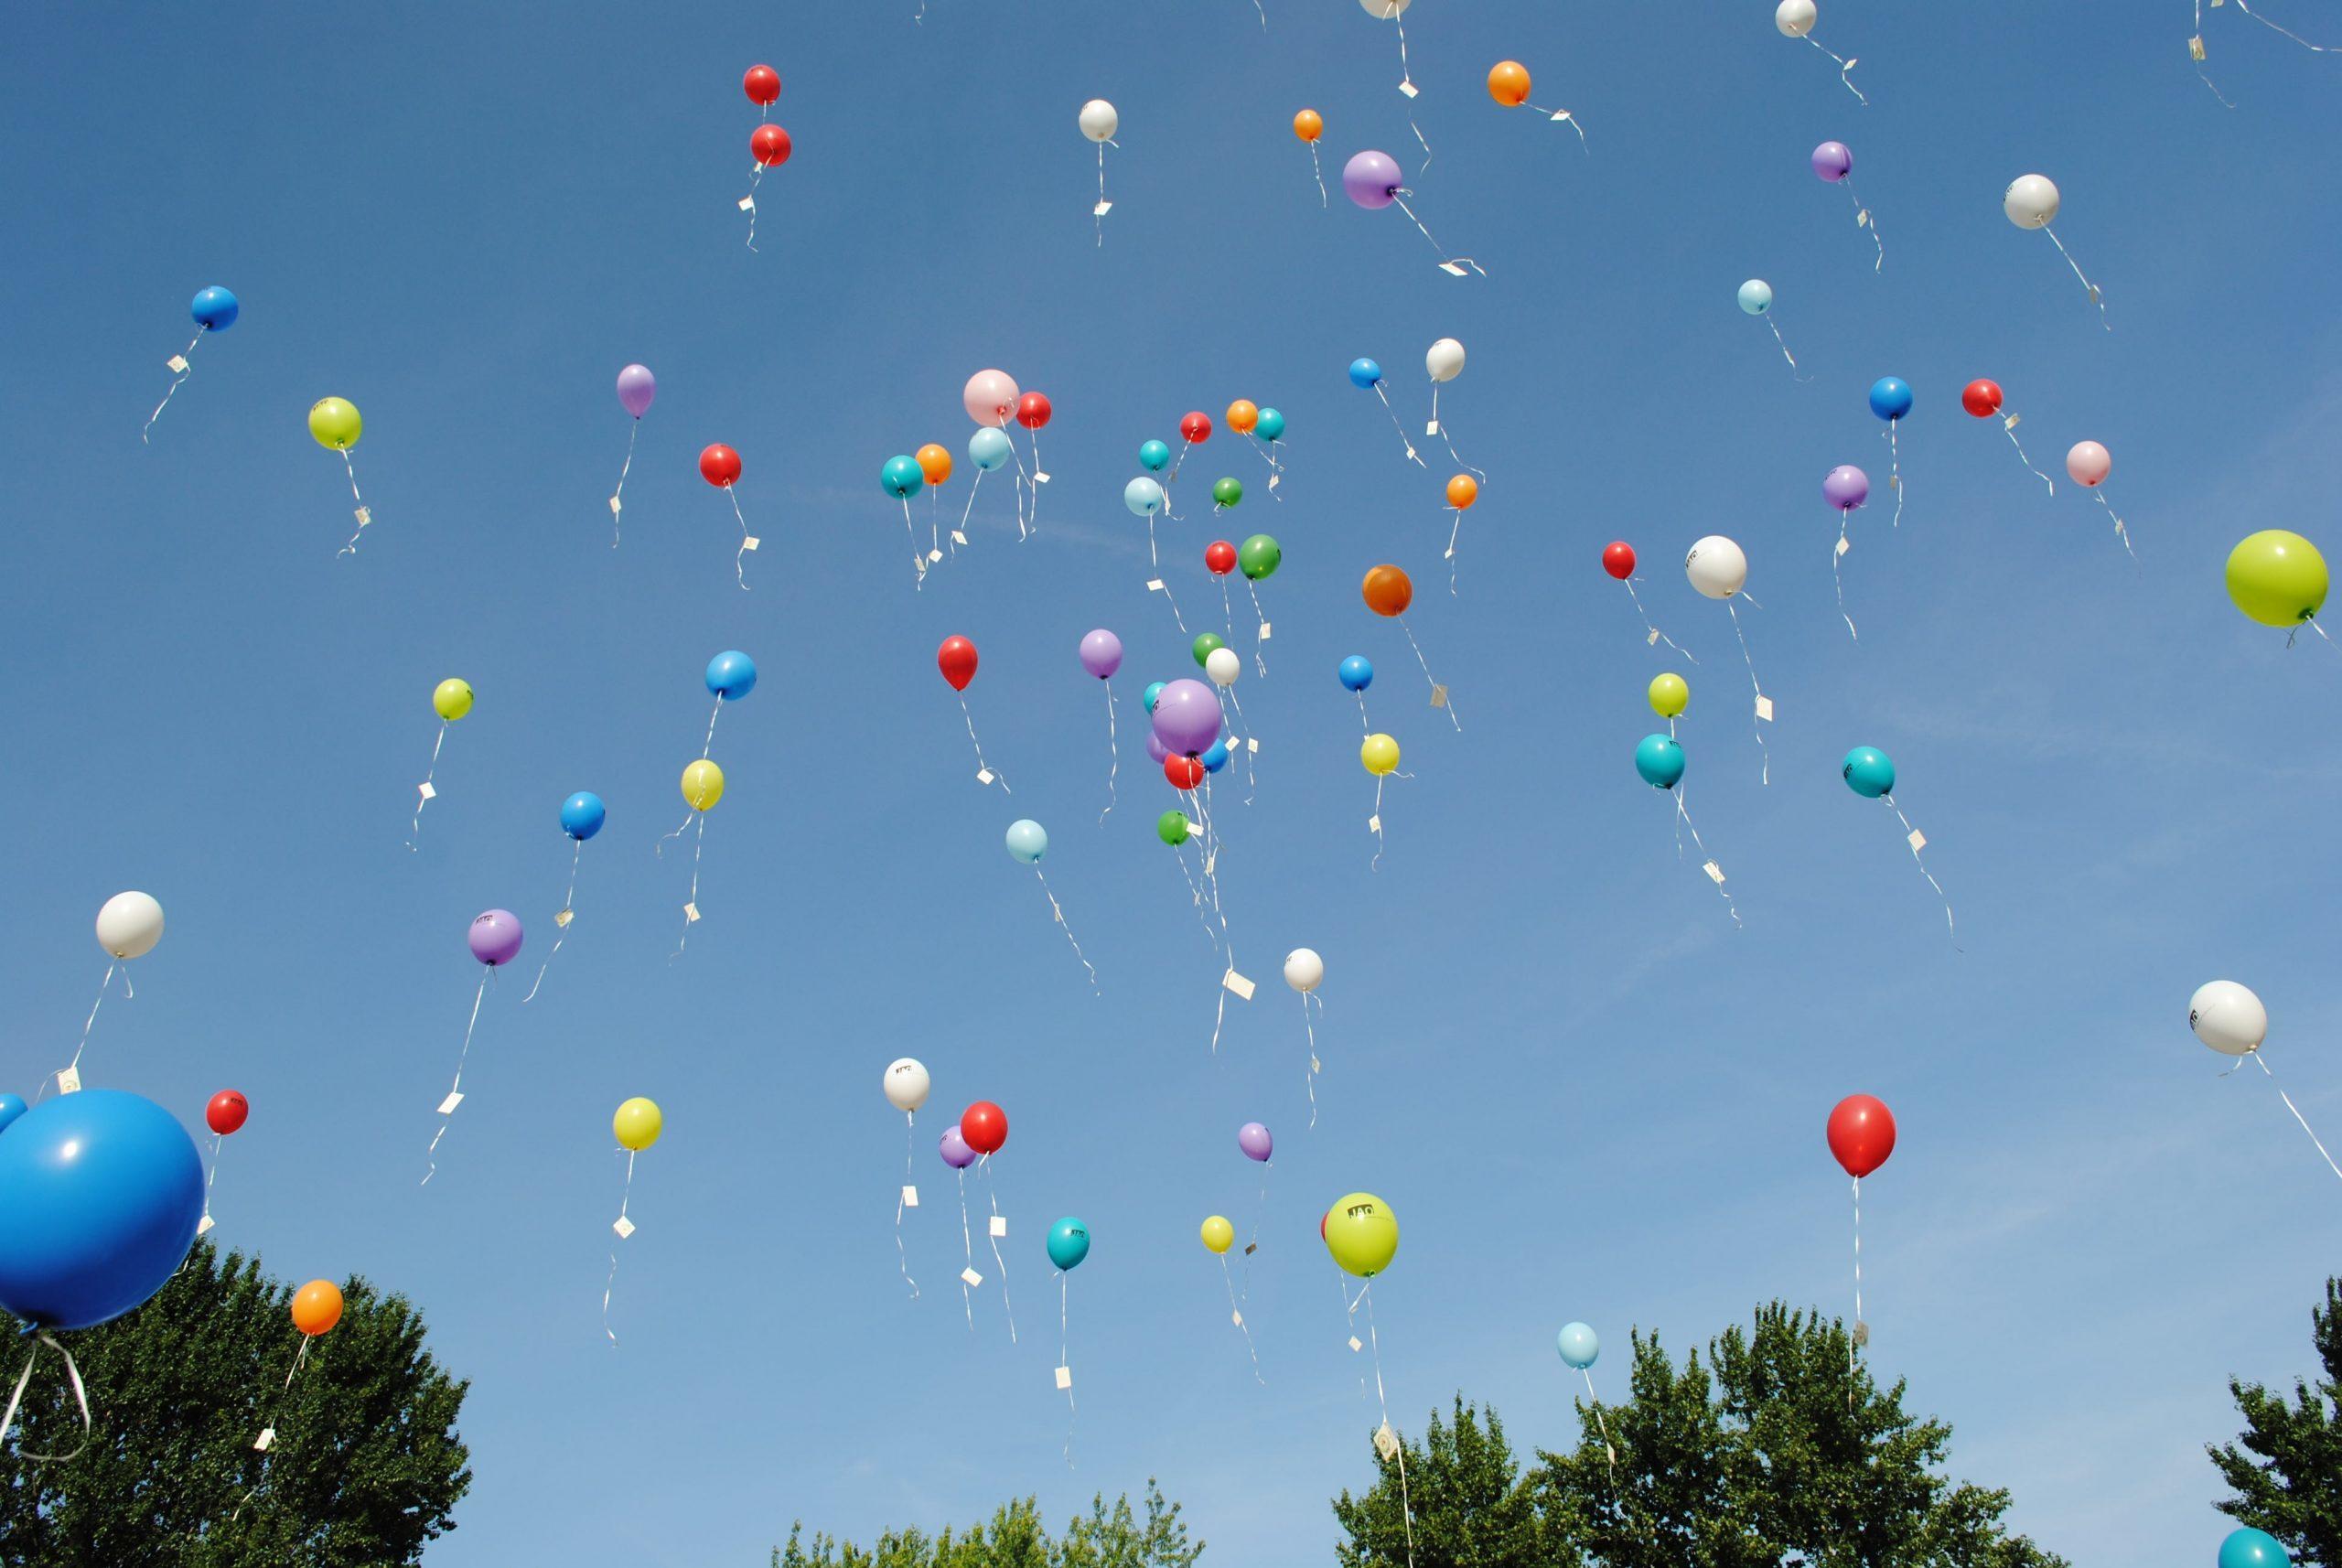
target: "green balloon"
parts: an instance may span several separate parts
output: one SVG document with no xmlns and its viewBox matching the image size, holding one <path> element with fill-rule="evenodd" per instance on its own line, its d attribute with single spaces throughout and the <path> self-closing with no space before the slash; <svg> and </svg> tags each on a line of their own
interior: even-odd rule
<svg viewBox="0 0 2342 1568">
<path fill-rule="evenodd" d="M 1190 834 L 1191 825 L 1181 811 L 1170 811 L 1163 813 L 1158 819 L 1156 830 L 1159 839 L 1167 845 L 1176 847 L 1184 843 Z"/>
<path fill-rule="evenodd" d="M 1281 547 L 1273 538 L 1266 534 L 1259 534 L 1247 539 L 1238 550 L 1239 567 L 1248 578 L 1256 581 L 1266 579 L 1274 574 L 1281 563 L 1282 555 Z"/>
<path fill-rule="evenodd" d="M 2235 546 L 2226 564 L 2227 588 L 2240 610 L 2253 621 L 2271 626 L 2293 627 L 2312 619 L 2324 602 L 2329 584 L 2327 568 L 2316 548 L 2300 535 L 2280 529 L 2252 533 Z"/>
<path fill-rule="evenodd" d="M 1242 499 L 1243 489 L 1240 481 L 1231 477 L 1223 477 L 1215 481 L 1212 488 L 1212 497 L 1217 506 L 1223 509 L 1235 507 Z"/>
<path fill-rule="evenodd" d="M 1192 644 L 1192 653 L 1195 662 L 1200 667 L 1205 665 L 1210 654 L 1225 646 L 1224 640 L 1217 635 L 1207 632 L 1197 637 Z"/>
</svg>

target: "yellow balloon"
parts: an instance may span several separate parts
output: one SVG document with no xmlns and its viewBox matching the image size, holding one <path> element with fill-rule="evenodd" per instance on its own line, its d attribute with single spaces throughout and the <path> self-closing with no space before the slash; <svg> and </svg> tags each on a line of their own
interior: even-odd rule
<svg viewBox="0 0 2342 1568">
<path fill-rule="evenodd" d="M 1367 771 L 1379 777 L 1392 773 L 1399 766 L 1401 756 L 1399 745 L 1391 736 L 1378 733 L 1365 737 L 1360 753 L 1361 763 Z"/>
<path fill-rule="evenodd" d="M 711 760 L 704 758 L 691 762 L 683 771 L 681 781 L 682 793 L 693 811 L 704 812 L 712 809 L 722 798 L 725 789 L 725 777 L 720 768 Z"/>
<path fill-rule="evenodd" d="M 1216 1254 L 1226 1254 L 1233 1244 L 1234 1233 L 1231 1222 L 1224 1217 L 1216 1215 L 1206 1219 L 1200 1229 L 1201 1240 L 1207 1249 Z"/>
<path fill-rule="evenodd" d="M 449 678 L 439 683 L 435 690 L 432 700 L 435 710 L 443 720 L 450 722 L 461 719 L 470 712 L 474 702 L 474 693 L 468 682 L 459 678 Z"/>
<path fill-rule="evenodd" d="M 1399 1226 L 1388 1205 L 1370 1193 L 1358 1192 L 1343 1197 L 1329 1209 L 1325 1221 L 1325 1240 L 1337 1265 L 1356 1277 L 1371 1278 L 1389 1265 L 1399 1245 Z"/>
<path fill-rule="evenodd" d="M 2225 566 L 2228 590 L 2240 611 L 2254 621 L 2270 626 L 2294 627 L 2313 618 L 2323 604 L 2329 586 L 2327 567 L 2316 548 L 2299 534 L 2273 529 L 2251 534 L 2235 546 Z"/>
<path fill-rule="evenodd" d="M 1653 712 L 1660 716 L 1671 718 L 1681 714 L 1688 705 L 1689 691 L 1687 682 L 1678 674 L 1668 671 L 1652 679 L 1648 691 L 1649 703 Z"/>
<path fill-rule="evenodd" d="M 662 1131 L 663 1120 L 660 1107 L 649 1098 L 634 1097 L 621 1102 L 614 1116 L 612 1125 L 617 1143 L 632 1153 L 646 1150 L 657 1142 Z"/>
<path fill-rule="evenodd" d="M 358 443 L 363 426 L 360 414 L 353 404 L 338 397 L 327 397 L 314 403 L 308 414 L 308 426 L 314 439 L 328 449 L 345 452 Z"/>
</svg>

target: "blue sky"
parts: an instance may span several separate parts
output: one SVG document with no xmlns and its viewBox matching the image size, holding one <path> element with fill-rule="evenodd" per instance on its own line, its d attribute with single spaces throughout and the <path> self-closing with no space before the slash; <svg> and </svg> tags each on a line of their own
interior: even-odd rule
<svg viewBox="0 0 2342 1568">
<path fill-rule="evenodd" d="M 2291 1377 L 2331 1262 L 2333 1180 L 2258 1073 L 2218 1078 L 2185 1004 L 2203 980 L 2253 986 L 2272 1011 L 2269 1061 L 2320 1130 L 2342 1132 L 2342 999 L 2331 984 L 2342 656 L 2252 626 L 2226 602 L 2219 564 L 2265 525 L 2326 535 L 2337 480 L 2333 65 L 2223 10 L 2208 19 L 2223 107 L 2196 79 L 2179 4 L 2075 11 L 1826 5 L 1815 37 L 1857 57 L 1868 109 L 1750 0 L 1692 22 L 1647 7 L 1423 3 L 1408 14 L 1423 134 L 1416 210 L 1489 275 L 1461 283 L 1395 212 L 1320 209 L 1294 112 L 1326 114 L 1328 174 L 1376 145 L 1413 171 L 1392 30 L 1335 1 L 706 7 L 684 27 L 637 9 L 25 16 L 15 27 L 0 122 L 16 154 L 1 382 L 0 662 L 13 678 L 0 804 L 16 826 L 0 925 L 0 1036 L 27 1091 L 68 1054 L 103 965 L 88 922 L 123 887 L 156 894 L 164 944 L 107 1006 L 84 1075 L 195 1121 L 228 1084 L 254 1112 L 218 1177 L 222 1240 L 257 1249 L 280 1276 L 363 1273 L 422 1305 L 446 1363 L 474 1380 L 463 1423 L 478 1477 L 434 1564 L 757 1563 L 791 1520 L 864 1537 L 966 1520 L 1012 1493 L 1059 1515 L 1156 1474 L 1210 1545 L 1210 1562 L 1325 1561 L 1375 1419 L 1314 1219 L 1355 1188 L 1381 1194 L 1404 1228 L 1376 1293 L 1392 1414 L 1412 1429 L 1457 1388 L 1499 1406 L 1523 1445 L 1573 1441 L 1572 1386 L 1552 1354 L 1563 1321 L 1593 1323 L 1612 1348 L 1595 1371 L 1620 1389 L 1627 1328 L 1655 1328 L 1678 1353 L 1772 1297 L 1849 1306 L 1846 1185 L 1821 1139 L 1830 1105 L 1856 1090 L 1885 1098 L 1902 1144 L 1864 1196 L 1875 1367 L 1955 1425 L 1959 1475 L 2015 1488 L 2014 1523 L 2081 1565 L 2210 1552 L 2224 1530 L 2201 1445 L 2234 1431 L 2223 1379 Z M 1290 420 L 1284 499 L 1219 435 L 1189 458 L 1162 533 L 1191 623 L 1213 599 L 1200 547 L 1216 534 L 1276 533 L 1267 680 L 1239 688 L 1262 744 L 1252 804 L 1218 790 L 1238 963 L 1264 984 L 1209 1046 L 1218 969 L 1151 822 L 1169 802 L 1138 748 L 1146 680 L 1191 670 L 1120 499 L 1138 444 L 1233 397 Z M 1048 392 L 1039 534 L 1016 543 L 1009 487 L 987 482 L 972 547 L 914 594 L 879 464 L 930 440 L 964 451 L 961 383 L 994 364 Z M 1744 931 L 1690 863 L 1630 762 L 1660 668 L 1598 549 L 1624 536 L 1643 552 L 1643 596 L 1698 659 L 1683 726 L 1689 806 L 1730 876 Z M 928 1151 L 957 1110 L 999 1101 L 1014 1125 L 992 1178 L 1010 1220 L 1019 1343 L 984 1286 L 972 1334 L 961 1319 L 949 1174 Z M 728 781 L 687 956 L 670 962 L 687 871 L 654 848 L 703 726 L 711 654 L 748 650 L 763 671 L 715 757 Z M 1343 368 L 1364 354 L 1418 430 L 1434 338 L 1471 351 L 1442 413 L 1488 479 L 1446 593 L 1447 466 L 1403 464 L 1389 420 Z M 1741 616 L 1777 717 L 1760 787 L 1745 676 L 1721 607 L 1695 597 L 1676 564 L 1693 538 L 1722 531 L 1746 545 L 1761 604 Z M 475 912 L 519 911 L 524 957 L 488 999 L 439 1176 L 416 1188 L 477 971 L 461 939 Z M 1257 1118 L 1279 1134 L 1248 1311 L 1263 1389 L 1227 1321 L 1219 1272 L 1194 1238 L 1207 1214 L 1250 1225 L 1256 1169 L 1233 1146 Z M 2067 446 L 2102 440 L 2136 564 L 2076 486 L 2049 498 L 1958 389 L 1989 375 L 2054 472 Z M 639 1162 L 615 1352 L 598 1321 L 621 1165 L 606 1132 L 616 1103 L 648 1094 L 667 1136 Z M 1413 776 L 1386 798 L 1378 872 L 1355 712 L 1332 669 L 1366 652 Z M 795 159 L 764 181 L 757 254 L 743 247 L 742 74 L 769 61 Z M 891 1206 L 903 1155 L 879 1070 L 900 1054 L 931 1068 L 906 1300 Z M 585 849 L 579 917 L 542 995 L 521 1005 L 568 871 L 555 809 L 592 789 L 609 825 Z M 1881 809 L 1836 776 L 1855 744 L 1894 756 L 1962 948 Z M 1128 647 L 1120 805 L 1103 826 L 1103 715 L 1073 656 L 1093 625 Z M 1054 1386 L 1046 1225 L 1078 1214 L 1095 1238 L 1070 1283 L 1076 1444 Z M 1415 574 L 1411 623 L 1466 726 L 1427 707 L 1395 631 L 1358 598 L 1364 569 L 1395 560 Z M 2045 237 L 2011 228 L 1999 197 L 2038 169 L 2062 187 L 2060 235 L 2106 293 L 2110 334 Z M 333 393 L 368 424 L 354 457 L 375 524 L 338 561 L 349 501 L 306 406 Z M 226 284 L 244 303 L 142 448 L 199 285 Z M 479 694 L 448 738 L 418 854 L 404 847 L 433 686 L 460 674 Z M 1846 564 L 1849 639 L 1832 602 L 1820 494 L 1841 462 L 1872 473 Z M 969 701 L 1012 798 L 971 778 L 966 736 L 931 658 L 964 632 L 983 656 Z M 1037 889 L 1002 851 L 1011 819 L 1049 828 L 1046 867 L 1101 981 L 1092 996 Z M 622 548 L 604 505 L 628 439 L 610 387 L 639 359 L 661 379 L 632 469 Z M 736 527 L 693 460 L 712 441 L 737 447 L 762 541 L 735 587 Z M 1885 454 L 1863 394 L 1901 375 L 1918 403 L 1901 440 L 1908 501 L 1889 527 Z M 1301 1022 L 1281 954 L 1324 954 L 1319 1105 L 1303 1100 Z M 1073 124 L 1104 95 L 1122 116 L 1103 245 L 1092 243 L 1093 156 Z M 1851 145 L 1886 252 L 1807 170 L 1825 138 Z M 1481 86 L 1488 67 L 1527 62 L 1538 102 L 1570 109 L 1591 146 L 1525 112 L 1504 113 Z M 1796 381 L 1733 292 L 1749 275 L 1812 380 Z M 1249 496 L 1218 528 L 1209 481 L 1233 473 Z"/>
</svg>

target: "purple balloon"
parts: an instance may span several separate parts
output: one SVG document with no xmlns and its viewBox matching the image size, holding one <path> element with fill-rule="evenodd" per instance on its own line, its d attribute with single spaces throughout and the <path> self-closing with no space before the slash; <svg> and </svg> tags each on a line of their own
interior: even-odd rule
<svg viewBox="0 0 2342 1568">
<path fill-rule="evenodd" d="M 1813 150 L 1810 160 L 1813 173 L 1823 181 L 1834 183 L 1844 180 L 1850 174 L 1853 163 L 1852 152 L 1843 143 L 1826 141 Z"/>
<path fill-rule="evenodd" d="M 1158 765 L 1164 763 L 1171 754 L 1168 748 L 1158 736 L 1150 728 L 1145 737 L 1145 748 L 1150 757 Z"/>
<path fill-rule="evenodd" d="M 467 931 L 467 943 L 474 957 L 485 965 L 495 967 L 510 961 L 521 950 L 523 940 L 522 926 L 517 916 L 508 910 L 493 908 L 476 916 Z"/>
<path fill-rule="evenodd" d="M 639 419 L 651 405 L 656 392 L 655 378 L 648 367 L 635 362 L 625 367 L 617 377 L 617 392 L 621 403 L 633 417 Z"/>
<path fill-rule="evenodd" d="M 1273 1145 L 1272 1134 L 1265 1125 L 1256 1122 L 1243 1124 L 1240 1129 L 1237 1137 L 1240 1147 L 1248 1157 L 1257 1162 L 1267 1162 L 1272 1155 Z"/>
<path fill-rule="evenodd" d="M 1094 678 L 1107 680 L 1120 669 L 1123 657 L 1123 647 L 1119 638 L 1109 629 L 1097 628 L 1085 635 L 1080 645 L 1080 658 L 1083 666 Z"/>
<path fill-rule="evenodd" d="M 1842 511 L 1850 511 L 1864 505 L 1869 495 L 1870 484 L 1865 473 L 1857 467 L 1842 465 L 1830 471 L 1823 481 L 1822 493 L 1830 505 Z"/>
<path fill-rule="evenodd" d="M 1391 206 L 1403 182 L 1403 175 L 1397 162 L 1385 153 L 1370 149 L 1353 155 L 1344 168 L 1342 179 L 1346 193 L 1356 205 L 1368 209 L 1379 209 Z"/>
<path fill-rule="evenodd" d="M 979 1155 L 964 1140 L 957 1124 L 946 1128 L 939 1141 L 939 1153 L 945 1163 L 956 1169 L 963 1169 L 974 1163 Z"/>
<path fill-rule="evenodd" d="M 1152 721 L 1153 731 L 1171 752 L 1198 756 L 1209 747 L 1220 733 L 1222 715 L 1219 699 L 1211 687 L 1197 680 L 1185 678 L 1168 682 L 1158 696 Z"/>
</svg>

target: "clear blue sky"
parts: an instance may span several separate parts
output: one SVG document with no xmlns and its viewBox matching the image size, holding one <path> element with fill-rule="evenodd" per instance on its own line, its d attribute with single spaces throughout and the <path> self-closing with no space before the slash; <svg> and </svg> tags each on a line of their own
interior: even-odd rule
<svg viewBox="0 0 2342 1568">
<path fill-rule="evenodd" d="M 1418 116 L 1437 159 L 1414 184 L 1441 242 L 1489 275 L 1458 282 L 1394 211 L 1321 210 L 1290 116 L 1324 112 L 1329 178 L 1362 145 L 1411 156 L 1391 32 L 1347 2 L 27 12 L 14 23 L 0 124 L 14 170 L 0 385 L 0 1037 L 21 1090 L 67 1055 L 102 967 L 88 924 L 126 886 L 156 893 L 165 942 L 101 1017 L 90 1081 L 135 1088 L 196 1119 L 214 1090 L 250 1094 L 216 1208 L 288 1279 L 354 1271 L 414 1296 L 449 1364 L 477 1477 L 446 1568 L 521 1563 L 755 1563 L 793 1519 L 859 1538 L 1037 1491 L 1052 1517 L 1152 1472 L 1229 1568 L 1328 1560 L 1327 1497 L 1370 1476 L 1364 1398 L 1316 1216 L 1360 1187 L 1394 1205 L 1404 1240 L 1376 1292 L 1393 1416 L 1413 1428 L 1457 1389 L 1498 1403 L 1521 1444 L 1567 1444 L 1572 1389 L 1551 1349 L 1571 1317 L 1604 1333 L 1606 1392 L 1622 1388 L 1626 1330 L 1656 1328 L 1676 1352 L 1779 1297 L 1849 1306 L 1846 1186 L 1821 1137 L 1839 1097 L 1883 1096 L 1903 1142 L 1865 1193 L 1867 1311 L 1881 1372 L 1951 1421 L 1958 1474 L 2016 1489 L 2014 1522 L 2081 1565 L 2208 1556 L 2224 1528 L 2201 1447 L 2235 1425 L 2223 1380 L 2290 1378 L 2332 1262 L 2336 1187 L 2257 1071 L 2225 1080 L 2184 1022 L 2189 993 L 2228 976 L 2271 1008 L 2270 1061 L 2321 1130 L 2342 1133 L 2342 999 L 2332 983 L 2342 656 L 2253 627 L 2219 584 L 2243 532 L 2295 525 L 2333 549 L 2341 84 L 2330 62 L 2222 10 L 2206 92 L 2179 1 L 1961 8 L 1832 1 L 1816 36 L 1852 56 L 1870 109 L 1766 6 L 1424 1 L 1409 13 Z M 1203 491 L 1221 472 L 1283 541 L 1268 679 L 1239 688 L 1262 741 L 1253 804 L 1221 786 L 1222 885 L 1241 967 L 1264 984 L 1209 1050 L 1216 966 L 1153 832 L 1168 792 L 1143 761 L 1135 697 L 1190 670 L 1119 497 L 1135 452 L 1188 409 L 1273 403 L 1290 443 L 1280 502 L 1224 434 L 1189 458 L 1164 532 L 1183 607 L 1205 607 Z M 1055 399 L 1039 536 L 1015 544 L 1009 486 L 986 483 L 974 545 L 916 595 L 876 472 L 927 440 L 964 451 L 962 381 L 997 364 Z M 1660 668 L 1597 549 L 1617 535 L 1645 558 L 1645 600 L 1697 656 L 1687 797 L 1747 928 L 1734 929 L 1629 762 Z M 964 1326 L 949 1175 L 929 1151 L 978 1097 L 1008 1109 L 994 1184 L 1012 1221 L 1013 1348 L 990 1285 Z M 1439 561 L 1446 465 L 1407 467 L 1381 408 L 1343 377 L 1371 354 L 1418 430 L 1424 346 L 1444 334 L 1471 362 L 1442 400 L 1460 447 L 1489 474 L 1451 599 Z M 687 871 L 652 851 L 701 736 L 710 654 L 735 645 L 763 677 L 716 737 L 729 790 L 686 958 L 670 963 Z M 2072 442 L 2112 452 L 2139 562 L 2062 476 L 2053 500 L 1956 395 L 1976 375 L 2006 387 L 2053 471 Z M 1250 1222 L 1255 1171 L 1233 1146 L 1259 1118 L 1280 1137 L 1249 1311 L 1268 1387 L 1256 1386 L 1197 1240 L 1207 1214 Z M 1744 625 L 1778 714 L 1761 785 L 1735 650 L 1675 564 L 1701 534 L 1740 540 L 1753 561 Z M 416 1189 L 475 982 L 467 920 L 517 910 L 530 948 L 487 1000 L 471 1096 Z M 615 1352 L 598 1321 L 620 1176 L 609 1113 L 656 1098 L 666 1139 L 642 1159 Z M 907 1301 L 893 1256 L 902 1150 L 879 1069 L 903 1053 L 932 1068 Z M 1837 776 L 1851 746 L 1889 750 L 1953 901 L 1963 952 L 1881 809 Z M 1343 654 L 1372 657 L 1372 712 L 1407 748 L 1378 873 L 1354 710 L 1332 677 Z M 745 188 L 747 64 L 769 61 L 794 161 L 765 181 L 757 255 L 732 204 Z M 1047 1224 L 1078 1214 L 1096 1238 L 1071 1285 L 1077 1469 L 1054 1387 Z M 555 811 L 591 788 L 610 806 L 585 853 L 578 918 L 543 995 L 522 1006 L 569 857 Z M 1102 828 L 1103 714 L 1073 658 L 1103 624 L 1127 647 L 1120 806 Z M 1357 583 L 1384 559 L 1419 588 L 1412 623 L 1461 708 L 1459 736 Z M 316 398 L 350 398 L 367 420 L 354 458 L 377 521 L 353 561 L 341 465 L 306 434 Z M 2058 232 L 2105 291 L 2111 334 L 2044 237 L 2014 230 L 2003 187 L 2029 169 L 2065 195 Z M 461 674 L 479 695 L 448 739 L 419 854 L 403 847 L 436 681 Z M 1092 994 L 1001 833 L 1014 816 L 1048 826 L 1048 876 L 1101 976 Z M 965 735 L 931 658 L 945 635 L 981 646 L 970 703 L 1012 799 L 972 781 Z M 1302 1017 L 1275 978 L 1303 943 L 1328 963 L 1314 1132 L 1302 1096 Z M 610 387 L 631 359 L 659 381 L 613 553 L 604 504 L 628 438 Z M 1877 488 L 1832 604 L 1821 474 L 1868 467 Z M 737 447 L 762 550 L 731 575 L 736 531 L 694 472 L 712 441 Z M 1918 389 L 1901 437 L 1909 504 L 1888 527 L 1884 449 L 1864 393 L 1881 373 Z M 217 281 L 242 296 L 142 448 L 137 429 Z M 1122 115 L 1104 246 L 1074 112 L 1101 94 Z M 1480 84 L 1509 55 L 1592 154 Z M 1808 150 L 1848 141 L 1885 262 Z M 1754 274 L 1810 374 L 1733 304 Z"/>
</svg>

